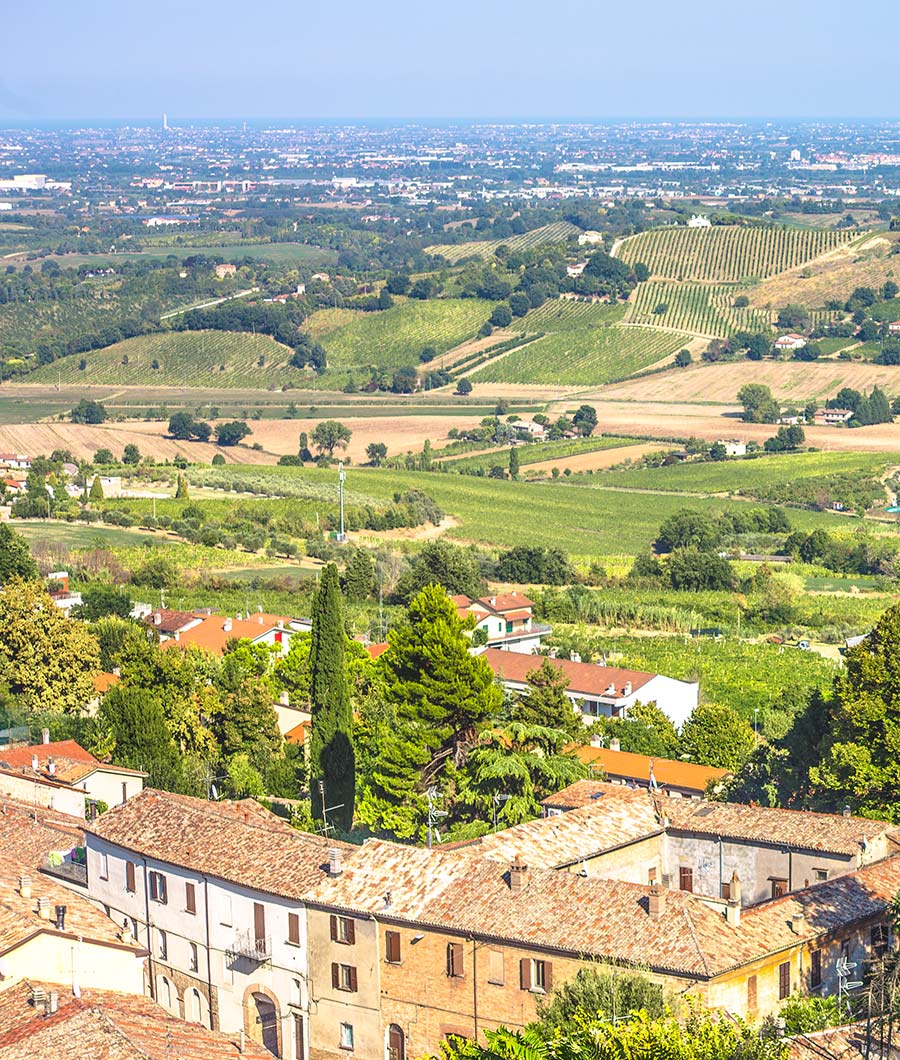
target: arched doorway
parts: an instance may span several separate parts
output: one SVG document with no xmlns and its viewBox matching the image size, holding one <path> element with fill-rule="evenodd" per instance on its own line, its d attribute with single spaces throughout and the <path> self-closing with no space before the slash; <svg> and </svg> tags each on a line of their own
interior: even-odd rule
<svg viewBox="0 0 900 1060">
<path fill-rule="evenodd" d="M 405 1060 L 405 1038 L 401 1027 L 395 1024 L 391 1024 L 388 1029 L 387 1044 L 387 1060 Z"/>
<path fill-rule="evenodd" d="M 184 1017 L 186 1021 L 197 1023 L 209 1028 L 209 1008 L 205 997 L 195 988 L 191 988 L 184 994 L 184 1006 L 185 1010 Z"/>
<path fill-rule="evenodd" d="M 157 1000 L 159 1004 L 173 1015 L 180 1016 L 179 1005 L 179 997 L 177 989 L 172 981 L 166 975 L 159 975 L 156 982 Z"/>
<path fill-rule="evenodd" d="M 275 1056 L 279 1056 L 278 1012 L 275 1003 L 263 994 L 255 991 L 252 995 L 253 1006 L 255 1011 L 251 1011 L 250 1030 L 250 1036 Z"/>
</svg>

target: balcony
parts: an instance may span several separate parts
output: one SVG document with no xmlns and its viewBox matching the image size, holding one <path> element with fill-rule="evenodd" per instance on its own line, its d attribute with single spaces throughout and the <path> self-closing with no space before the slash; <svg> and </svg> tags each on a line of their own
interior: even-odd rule
<svg viewBox="0 0 900 1060">
<path fill-rule="evenodd" d="M 53 857 L 44 860 L 40 867 L 40 871 L 45 874 L 58 879 L 67 885 L 86 889 L 88 880 L 86 864 L 65 858 Z"/>
<path fill-rule="evenodd" d="M 226 952 L 229 959 L 234 962 L 243 959 L 260 965 L 270 960 L 272 955 L 271 936 L 257 937 L 253 931 L 245 931 L 236 935 Z"/>
</svg>

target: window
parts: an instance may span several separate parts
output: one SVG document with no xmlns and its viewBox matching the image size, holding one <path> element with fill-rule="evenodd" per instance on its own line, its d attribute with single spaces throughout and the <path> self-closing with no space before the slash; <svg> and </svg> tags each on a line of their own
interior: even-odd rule
<svg viewBox="0 0 900 1060">
<path fill-rule="evenodd" d="M 298 914 L 294 913 L 288 913 L 288 943 L 295 946 L 300 945 L 300 918 Z"/>
<path fill-rule="evenodd" d="M 756 1011 L 757 1003 L 757 975 L 751 975 L 747 981 L 747 999 L 748 1009 L 751 1013 Z"/>
<path fill-rule="evenodd" d="M 648 869 L 648 884 L 652 884 L 656 882 L 657 878 L 657 869 L 655 866 Z"/>
<path fill-rule="evenodd" d="M 689 867 L 679 867 L 679 887 L 681 891 L 693 892 L 693 869 Z"/>
<path fill-rule="evenodd" d="M 490 950 L 488 955 L 489 959 L 489 964 L 488 979 L 489 983 L 496 985 L 504 985 L 504 956 L 502 951 L 496 950 Z"/>
<path fill-rule="evenodd" d="M 877 958 L 883 957 L 888 949 L 888 929 L 886 925 L 882 924 L 877 924 L 871 928 L 870 935 L 870 943 L 874 956 Z"/>
<path fill-rule="evenodd" d="M 507 621 L 506 624 L 506 632 L 509 633 L 513 632 L 513 622 L 511 621 Z"/>
<path fill-rule="evenodd" d="M 350 992 L 356 992 L 358 989 L 357 968 L 344 964 L 332 963 L 332 985 L 334 989 Z"/>
<path fill-rule="evenodd" d="M 185 882 L 185 911 L 191 914 L 196 914 L 196 898 L 195 885 L 190 882 Z"/>
<path fill-rule="evenodd" d="M 121 786 L 122 790 L 122 797 L 121 801 L 123 805 L 127 800 L 127 783 L 123 781 Z"/>
<path fill-rule="evenodd" d="M 447 946 L 446 958 L 447 972 L 448 977 L 455 978 L 463 978 L 463 947 L 461 943 L 449 943 Z"/>
<path fill-rule="evenodd" d="M 222 898 L 220 921 L 224 926 L 232 926 L 233 920 L 232 899 L 230 894 L 225 894 Z"/>
<path fill-rule="evenodd" d="M 826 881 L 829 876 L 828 869 L 820 868 L 814 868 L 814 877 L 817 882 Z"/>
<path fill-rule="evenodd" d="M 353 1050 L 354 1046 L 354 1037 L 353 1026 L 347 1023 L 340 1023 L 340 1049 Z"/>
<path fill-rule="evenodd" d="M 167 944 L 167 933 L 161 929 L 157 929 L 158 937 L 158 953 L 160 960 L 167 961 L 168 957 Z"/>
<path fill-rule="evenodd" d="M 721 898 L 725 900 L 731 900 L 731 883 L 721 883 Z"/>
<path fill-rule="evenodd" d="M 771 898 L 777 898 L 786 895 L 788 892 L 788 880 L 781 878 L 770 878 L 771 888 Z"/>
<path fill-rule="evenodd" d="M 790 984 L 790 962 L 785 962 L 779 965 L 778 973 L 779 977 L 779 1000 L 783 1000 L 789 997 L 791 991 Z"/>
<path fill-rule="evenodd" d="M 109 880 L 109 873 L 108 856 L 105 852 L 101 852 L 100 857 L 100 879 L 105 880 Z"/>
<path fill-rule="evenodd" d="M 332 915 L 330 921 L 331 940 L 346 945 L 353 945 L 355 942 L 355 922 L 350 918 Z"/>
<path fill-rule="evenodd" d="M 400 948 L 400 932 L 393 930 L 387 930 L 385 933 L 385 959 L 387 963 L 398 964 L 401 962 Z"/>
<path fill-rule="evenodd" d="M 520 961 L 520 989 L 543 993 L 549 992 L 552 985 L 552 962 L 527 958 Z"/>
<path fill-rule="evenodd" d="M 822 985 L 822 972 L 821 951 L 817 950 L 811 953 L 810 975 L 809 986 L 814 989 Z"/>
<path fill-rule="evenodd" d="M 193 943 L 189 943 L 189 970 L 192 972 L 197 972 L 199 968 L 199 958 L 197 945 Z"/>
<path fill-rule="evenodd" d="M 135 866 L 133 862 L 128 861 L 125 863 L 126 875 L 126 891 L 133 894 L 136 890 L 135 879 Z"/>
<path fill-rule="evenodd" d="M 166 876 L 158 871 L 151 871 L 149 874 L 149 887 L 151 899 L 165 905 L 167 901 Z"/>
<path fill-rule="evenodd" d="M 302 982 L 298 979 L 292 979 L 292 987 L 291 1004 L 297 1007 L 302 1007 Z"/>
<path fill-rule="evenodd" d="M 303 1016 L 297 1013 L 293 1013 L 293 1020 L 294 1056 L 296 1060 L 304 1060 L 305 1054 Z"/>
</svg>

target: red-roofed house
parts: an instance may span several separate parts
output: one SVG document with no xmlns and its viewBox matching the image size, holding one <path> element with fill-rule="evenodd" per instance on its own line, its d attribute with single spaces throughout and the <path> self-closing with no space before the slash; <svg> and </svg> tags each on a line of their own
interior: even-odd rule
<svg viewBox="0 0 900 1060">
<path fill-rule="evenodd" d="M 656 674 L 552 658 L 550 662 L 567 676 L 569 682 L 566 693 L 588 725 L 597 717 L 624 717 L 630 707 L 637 703 L 655 703 L 677 727 L 684 723 L 698 703 L 699 687 L 698 682 L 686 682 Z M 527 674 L 540 665 L 541 660 L 509 651 L 502 651 L 489 647 L 481 653 L 504 687 L 509 691 L 522 692 L 527 690 Z"/>
<path fill-rule="evenodd" d="M 487 635 L 487 645 L 492 648 L 524 654 L 533 654 L 540 646 L 542 637 L 549 635 L 552 627 L 535 623 L 532 616 L 533 602 L 521 593 L 514 591 L 473 600 L 464 594 L 451 597 L 461 618 L 475 617 L 476 627 Z"/>
<path fill-rule="evenodd" d="M 702 797 L 710 784 L 724 780 L 729 775 L 729 771 L 690 762 L 685 762 L 621 751 L 618 739 L 612 738 L 609 748 L 586 745 L 572 748 L 573 753 L 595 774 L 604 776 L 611 783 L 631 785 L 654 790 L 661 789 L 665 794 L 697 799 Z M 544 800 L 545 814 L 552 811 L 573 808 L 572 804 L 559 806 L 555 801 L 556 795 Z M 585 793 L 585 800 L 574 805 L 587 804 L 591 794 Z"/>
<path fill-rule="evenodd" d="M 792 351 L 806 347 L 806 340 L 803 336 L 795 334 L 786 334 L 776 339 L 774 345 L 777 351 Z"/>
<path fill-rule="evenodd" d="M 228 641 L 245 638 L 255 644 L 262 643 L 277 647 L 281 654 L 287 654 L 290 638 L 295 634 L 309 631 L 310 623 L 301 620 L 259 612 L 242 617 L 233 618 L 220 615 L 195 616 L 197 621 L 173 632 L 170 638 L 162 641 L 161 646 L 165 648 L 187 648 L 193 646 L 221 656 Z M 151 615 L 151 624 L 155 624 Z"/>
</svg>

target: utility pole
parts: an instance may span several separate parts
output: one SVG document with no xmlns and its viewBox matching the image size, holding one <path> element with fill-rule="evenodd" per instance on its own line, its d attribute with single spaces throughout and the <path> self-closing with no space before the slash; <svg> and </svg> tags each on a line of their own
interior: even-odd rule
<svg viewBox="0 0 900 1060">
<path fill-rule="evenodd" d="M 340 529 L 337 539 L 339 543 L 343 543 L 346 539 L 344 525 L 344 484 L 346 477 L 342 461 L 339 464 L 339 496 L 340 518 Z"/>
</svg>

